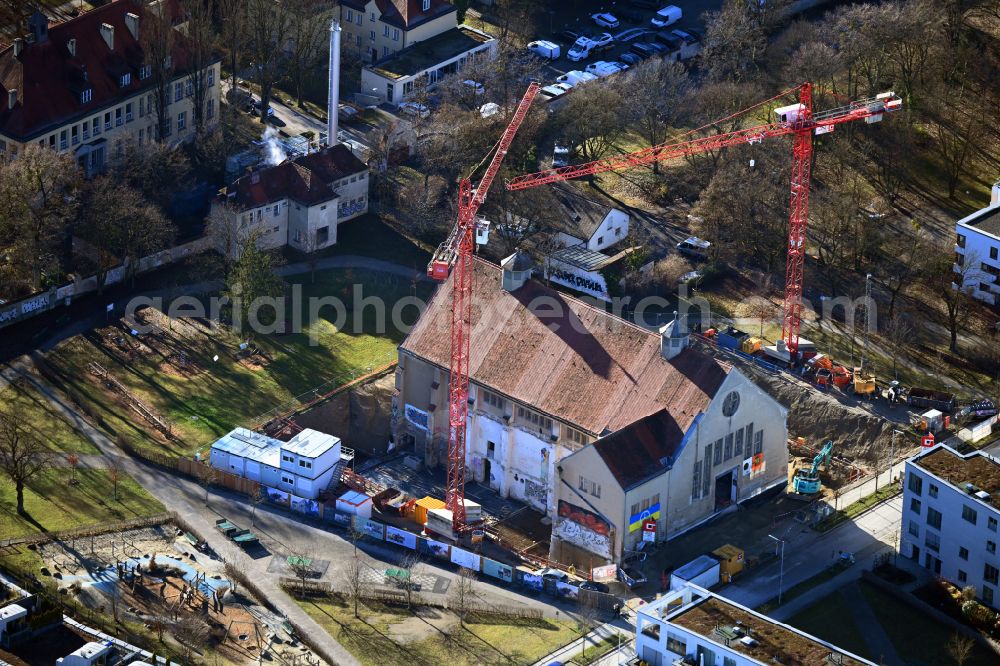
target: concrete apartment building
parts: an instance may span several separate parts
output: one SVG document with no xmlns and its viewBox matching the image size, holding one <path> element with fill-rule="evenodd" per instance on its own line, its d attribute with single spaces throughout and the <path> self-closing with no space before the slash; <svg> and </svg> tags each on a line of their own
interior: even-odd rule
<svg viewBox="0 0 1000 666">
<path fill-rule="evenodd" d="M 1000 304 L 1000 180 L 992 186 L 990 205 L 956 222 L 955 272 L 963 274 L 964 287 L 969 290 L 972 296 L 991 305 Z"/>
<path fill-rule="evenodd" d="M 260 233 L 257 245 L 262 249 L 272 249 L 287 245 L 303 252 L 313 252 L 336 244 L 338 225 L 368 212 L 368 168 L 342 143 L 274 165 L 250 172 L 223 189 L 213 202 L 213 213 L 228 218 L 228 227 L 246 235 L 255 230 Z M 229 253 L 237 248 L 229 247 Z"/>
<path fill-rule="evenodd" d="M 286 442 L 243 428 L 236 428 L 213 444 L 210 453 L 210 464 L 215 468 L 306 499 L 315 500 L 330 484 L 341 460 L 341 441 L 338 437 L 309 429 L 304 429 Z"/>
<path fill-rule="evenodd" d="M 551 551 L 563 562 L 594 566 L 603 561 L 616 561 L 641 538 L 639 532 L 645 519 L 657 521 L 656 538 L 662 541 L 741 501 L 786 481 L 786 410 L 733 368 L 689 347 L 687 333 L 678 321 L 655 334 L 531 280 L 531 267 L 510 257 L 505 270 L 478 259 L 473 262 L 474 306 L 470 368 L 470 408 L 467 435 L 467 478 L 540 510 L 553 521 Z M 402 447 L 411 446 L 430 466 L 446 464 L 451 302 L 451 283 L 443 284 L 400 349 L 397 376 L 395 439 Z"/>
<path fill-rule="evenodd" d="M 340 19 L 343 32 L 343 50 L 355 52 L 362 62 L 373 64 L 419 42 L 435 36 L 457 27 L 457 9 L 447 0 L 340 0 Z"/>
<path fill-rule="evenodd" d="M 689 584 L 682 588 L 663 595 L 653 602 L 638 607 L 636 614 L 635 648 L 637 657 L 650 666 L 676 666 L 682 664 L 701 666 L 769 666 L 773 664 L 824 664 L 842 666 L 875 666 L 875 663 L 694 585 Z"/>
<path fill-rule="evenodd" d="M 49 27 L 47 17 L 37 11 L 28 21 L 29 34 L 0 50 L 0 80 L 5 92 L 0 97 L 0 152 L 6 160 L 15 158 L 29 142 L 64 152 L 70 152 L 89 177 L 102 171 L 110 159 L 122 155 L 126 141 L 142 143 L 156 139 L 152 66 L 143 54 L 142 39 L 152 9 L 132 0 L 115 0 L 68 21 Z M 174 145 L 194 137 L 194 97 L 183 33 L 177 29 L 184 20 L 176 2 L 166 1 L 159 4 L 159 10 L 171 14 L 176 32 L 168 65 L 172 71 L 168 89 L 169 107 L 163 129 L 165 142 Z M 205 68 L 204 80 L 206 88 L 204 118 L 207 127 L 216 125 L 219 117 L 220 61 L 216 58 Z"/>
<path fill-rule="evenodd" d="M 961 588 L 972 586 L 980 600 L 994 608 L 1000 608 L 1000 554 L 996 551 L 1000 538 L 1000 461 L 981 451 L 962 455 L 942 443 L 906 461 L 900 546 L 900 554 L 911 559 Z"/>
</svg>

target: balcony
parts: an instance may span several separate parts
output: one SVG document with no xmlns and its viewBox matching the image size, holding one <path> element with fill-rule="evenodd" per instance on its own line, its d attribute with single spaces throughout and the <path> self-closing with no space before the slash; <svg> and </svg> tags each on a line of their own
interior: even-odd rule
<svg viewBox="0 0 1000 666">
<path fill-rule="evenodd" d="M 112 125 L 111 121 L 106 121 L 104 124 L 104 129 L 105 131 L 109 131 L 112 129 Z"/>
<path fill-rule="evenodd" d="M 88 129 L 84 129 L 82 132 L 82 138 L 84 141 L 88 140 L 90 135 Z"/>
</svg>

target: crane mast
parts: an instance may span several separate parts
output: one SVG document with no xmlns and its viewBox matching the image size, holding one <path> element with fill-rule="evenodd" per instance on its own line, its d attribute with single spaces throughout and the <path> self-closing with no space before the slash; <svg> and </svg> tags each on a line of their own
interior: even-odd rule
<svg viewBox="0 0 1000 666">
<path fill-rule="evenodd" d="M 685 141 L 671 141 L 634 152 L 516 177 L 507 183 L 508 190 L 517 190 L 645 165 L 655 162 L 691 156 L 734 145 L 759 143 L 764 140 L 789 135 L 793 136 L 789 227 L 781 343 L 790 360 L 794 360 L 799 347 L 809 195 L 813 142 L 813 136 L 833 132 L 837 125 L 860 120 L 871 123 L 880 121 L 884 113 L 899 110 L 903 101 L 891 91 L 815 114 L 812 108 L 812 85 L 807 82 L 797 87 L 799 104 L 777 109 L 778 121 Z"/>
<path fill-rule="evenodd" d="M 528 112 L 540 86 L 532 81 L 517 107 L 511 121 L 497 144 L 492 158 L 478 186 L 473 188 L 470 177 L 460 180 L 459 188 L 457 221 L 448 237 L 436 250 L 428 267 L 428 274 L 435 279 L 444 281 L 452 270 L 451 352 L 448 395 L 449 399 L 448 423 L 449 427 L 446 506 L 452 513 L 453 529 L 460 534 L 466 530 L 466 516 L 464 498 L 465 476 L 465 446 L 468 411 L 469 364 L 472 306 L 472 258 L 475 241 L 474 233 L 480 230 L 485 231 L 486 223 L 477 221 L 477 213 L 484 201 L 515 136 Z"/>
</svg>

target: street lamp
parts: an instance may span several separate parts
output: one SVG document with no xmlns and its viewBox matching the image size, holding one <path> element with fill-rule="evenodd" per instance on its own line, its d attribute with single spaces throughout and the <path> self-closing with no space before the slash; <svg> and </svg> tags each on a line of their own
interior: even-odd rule
<svg viewBox="0 0 1000 666">
<path fill-rule="evenodd" d="M 766 535 L 771 539 L 779 543 L 780 543 L 780 559 L 778 604 L 780 606 L 782 602 L 783 574 L 784 547 L 785 541 L 770 534 Z"/>
</svg>

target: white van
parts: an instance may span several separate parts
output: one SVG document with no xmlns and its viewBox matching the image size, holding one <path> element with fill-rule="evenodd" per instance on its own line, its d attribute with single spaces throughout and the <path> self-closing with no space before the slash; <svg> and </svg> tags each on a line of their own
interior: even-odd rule
<svg viewBox="0 0 1000 666">
<path fill-rule="evenodd" d="M 586 72 L 594 75 L 600 78 L 603 78 L 619 72 L 621 68 L 611 62 L 603 61 L 599 61 L 589 64 L 586 68 Z"/>
<path fill-rule="evenodd" d="M 566 84 L 572 87 L 581 83 L 594 80 L 598 78 L 596 75 L 578 70 L 573 70 L 557 77 L 557 83 L 561 83 Z"/>
<path fill-rule="evenodd" d="M 528 43 L 528 50 L 538 56 L 552 60 L 559 58 L 561 53 L 560 46 L 554 42 L 543 40 L 538 40 Z"/>
<path fill-rule="evenodd" d="M 682 17 L 682 9 L 676 6 L 670 5 L 658 10 L 656 14 L 651 20 L 652 26 L 656 28 L 663 28 L 678 22 Z"/>
</svg>

